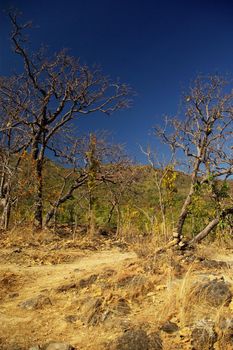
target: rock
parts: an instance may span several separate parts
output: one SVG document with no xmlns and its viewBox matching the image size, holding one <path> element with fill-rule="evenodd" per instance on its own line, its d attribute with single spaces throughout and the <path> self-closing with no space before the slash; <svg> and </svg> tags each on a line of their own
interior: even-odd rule
<svg viewBox="0 0 233 350">
<path fill-rule="evenodd" d="M 232 350 L 233 348 L 233 319 L 230 317 L 224 317 L 224 318 L 220 320 L 218 327 L 218 335 L 219 339 L 218 344 L 220 349 L 228 350 Z"/>
<path fill-rule="evenodd" d="M 117 281 L 117 287 L 122 288 L 128 286 L 128 285 L 133 286 L 142 286 L 146 284 L 147 280 L 147 278 L 141 274 L 137 274 L 139 275 L 131 275 L 125 276 L 121 278 Z"/>
<path fill-rule="evenodd" d="M 41 350 L 41 347 L 38 345 L 37 345 L 30 347 L 29 350 Z"/>
<path fill-rule="evenodd" d="M 85 279 L 81 279 L 78 284 L 78 285 L 80 288 L 84 288 L 87 287 L 91 285 L 97 280 L 98 276 L 99 275 L 94 274 L 89 277 Z"/>
<path fill-rule="evenodd" d="M 115 349 L 113 350 L 149 350 L 149 338 L 147 334 L 144 330 L 140 329 L 136 329 L 138 330 L 129 330 L 127 331 L 121 336 L 117 339 Z"/>
<path fill-rule="evenodd" d="M 195 293 L 194 293 L 199 300 L 204 299 L 210 306 L 214 307 L 218 307 L 222 305 L 226 305 L 226 306 L 230 304 L 232 297 L 232 293 L 229 287 L 229 284 L 225 282 L 222 278 L 220 279 L 215 279 L 199 285 L 195 287 Z"/>
<path fill-rule="evenodd" d="M 154 333 L 149 334 L 149 350 L 161 350 L 163 349 L 162 340 L 160 336 L 157 332 L 152 332 Z"/>
<path fill-rule="evenodd" d="M 80 289 L 87 287 L 91 285 L 97 280 L 98 277 L 99 276 L 94 274 L 89 277 L 85 279 L 82 279 L 78 282 L 72 282 L 68 284 L 63 285 L 57 288 L 57 292 L 66 292 L 72 289 L 76 289 L 78 291 Z"/>
<path fill-rule="evenodd" d="M 24 301 L 18 304 L 21 308 L 28 310 L 31 310 L 40 309 L 46 306 L 52 305 L 50 298 L 43 295 L 39 295 L 39 296 Z"/>
<path fill-rule="evenodd" d="M 128 302 L 123 298 L 119 298 L 121 299 L 117 300 L 116 304 L 111 308 L 114 312 L 115 313 L 119 314 L 117 315 L 123 315 L 121 316 L 129 314 L 131 311 L 131 309 Z"/>
<path fill-rule="evenodd" d="M 65 317 L 65 321 L 69 323 L 75 323 L 78 319 L 78 317 L 74 315 L 69 315 Z"/>
<path fill-rule="evenodd" d="M 70 290 L 70 289 L 74 289 L 77 288 L 77 284 L 75 283 L 68 283 L 70 284 L 63 285 L 57 288 L 57 292 L 62 292 L 60 293 L 65 292 L 66 292 Z"/>
<path fill-rule="evenodd" d="M 16 293 L 10 293 L 9 295 L 10 300 L 11 299 L 15 298 L 19 296 L 19 293 L 15 292 Z"/>
<path fill-rule="evenodd" d="M 55 343 L 51 343 L 44 347 L 43 350 L 74 350 L 76 349 L 72 346 L 66 343 L 53 342 Z"/>
<path fill-rule="evenodd" d="M 98 298 L 92 297 L 94 298 L 88 298 L 86 302 L 82 305 L 81 309 L 82 315 L 81 319 L 85 324 L 90 325 L 96 325 L 101 320 L 102 314 L 102 310 L 100 310 L 103 300 L 102 298 Z"/>
<path fill-rule="evenodd" d="M 194 327 L 191 334 L 191 349 L 194 350 L 214 350 L 214 345 L 217 340 L 217 335 L 214 329 L 213 324 L 214 323 L 204 320 L 200 320 Z"/>
<path fill-rule="evenodd" d="M 178 331 L 179 329 L 178 325 L 175 323 L 168 321 L 164 323 L 160 329 L 165 332 L 170 334 Z"/>
<path fill-rule="evenodd" d="M 226 262 L 222 261 L 218 261 L 209 259 L 201 259 L 199 263 L 200 263 L 202 267 L 209 269 L 214 269 L 229 268 L 230 266 L 231 265 Z"/>
</svg>

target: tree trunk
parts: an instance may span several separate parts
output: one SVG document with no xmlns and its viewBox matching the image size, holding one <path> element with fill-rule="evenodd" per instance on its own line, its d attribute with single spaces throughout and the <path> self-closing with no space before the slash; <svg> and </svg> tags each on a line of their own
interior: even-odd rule
<svg viewBox="0 0 233 350">
<path fill-rule="evenodd" d="M 221 215 L 217 218 L 213 219 L 207 226 L 190 241 L 189 244 L 190 245 L 197 243 L 198 243 L 204 239 L 213 229 L 217 226 L 221 219 L 223 219 L 228 215 L 233 214 L 233 207 L 231 208 L 226 208 L 226 209 L 222 211 Z"/>
<path fill-rule="evenodd" d="M 181 240 L 183 229 L 184 224 L 189 212 L 189 206 L 190 206 L 192 202 L 192 198 L 195 191 L 195 185 L 197 182 L 197 176 L 199 169 L 201 161 L 201 160 L 200 156 L 196 161 L 193 172 L 191 178 L 191 183 L 189 192 L 183 205 L 178 219 L 177 224 L 175 231 L 173 235 L 177 241 L 178 244 Z"/>
<path fill-rule="evenodd" d="M 36 163 L 36 186 L 35 201 L 34 218 L 33 225 L 35 229 L 41 230 L 43 226 L 43 200 L 42 196 L 43 192 L 43 188 L 42 169 L 42 162 L 41 160 L 37 160 Z"/>
<path fill-rule="evenodd" d="M 5 183 L 4 186 L 4 190 L 2 194 L 1 195 L 1 202 L 3 209 L 1 217 L 1 228 L 5 230 L 7 230 L 9 226 L 11 210 L 12 201 L 11 200 L 11 184 L 9 183 Z"/>
<path fill-rule="evenodd" d="M 49 223 L 54 216 L 57 210 L 60 206 L 62 204 L 68 200 L 72 197 L 74 191 L 80 187 L 85 184 L 87 178 L 88 177 L 84 176 L 79 179 L 76 180 L 74 184 L 70 187 L 66 194 L 62 195 L 60 195 L 60 199 L 59 197 L 53 204 L 52 207 L 48 212 L 46 215 L 45 224 L 45 226 L 48 226 Z"/>
<path fill-rule="evenodd" d="M 179 216 L 176 228 L 176 230 L 175 230 L 177 234 L 176 238 L 180 241 L 183 229 L 184 224 L 187 217 L 189 211 L 189 207 L 192 202 L 192 197 L 194 193 L 194 185 L 192 184 L 189 192 L 184 203 Z"/>
</svg>

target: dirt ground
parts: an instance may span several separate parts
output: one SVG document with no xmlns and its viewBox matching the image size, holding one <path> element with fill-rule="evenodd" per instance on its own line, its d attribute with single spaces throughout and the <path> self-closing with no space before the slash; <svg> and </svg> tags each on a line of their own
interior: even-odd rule
<svg viewBox="0 0 233 350">
<path fill-rule="evenodd" d="M 174 255 L 173 251 L 163 256 L 138 257 L 135 252 L 120 244 L 107 241 L 90 243 L 72 239 L 26 240 L 19 238 L 13 241 L 8 236 L 1 239 L 0 274 L 0 350 L 25 350 L 34 345 L 42 345 L 53 341 L 69 343 L 77 349 L 113 349 L 117 339 L 130 329 L 143 329 L 148 333 L 157 332 L 161 338 L 163 349 L 198 349 L 233 349 L 233 342 L 228 344 L 224 333 L 230 333 L 229 329 L 223 332 L 220 325 L 224 317 L 233 321 L 233 304 L 231 300 L 233 277 L 231 264 L 233 264 L 233 253 L 229 251 L 203 250 L 197 254 L 192 252 L 186 255 Z M 208 280 L 226 284 L 229 302 L 222 299 L 217 303 L 208 304 L 209 300 L 201 295 L 197 299 L 195 289 L 197 284 L 209 283 Z M 218 336 L 204 347 L 193 340 L 196 327 L 203 329 L 210 324 Z M 128 349 L 133 350 L 132 346 Z"/>
</svg>

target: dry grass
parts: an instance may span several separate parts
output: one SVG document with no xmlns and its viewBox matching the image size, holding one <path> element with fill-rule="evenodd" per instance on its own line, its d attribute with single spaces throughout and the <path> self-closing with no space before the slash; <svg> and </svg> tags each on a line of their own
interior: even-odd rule
<svg viewBox="0 0 233 350">
<path fill-rule="evenodd" d="M 214 307 L 208 304 L 208 297 L 204 292 L 198 294 L 197 286 L 207 280 L 221 277 L 233 285 L 231 269 L 224 265 L 217 269 L 203 264 L 203 261 L 211 261 L 217 259 L 233 260 L 232 254 L 224 249 L 216 253 L 216 246 L 200 246 L 197 251 L 184 255 L 178 254 L 171 250 L 161 254 L 155 254 L 155 245 L 139 247 L 139 258 L 132 252 L 122 251 L 107 240 L 96 238 L 93 243 L 87 239 L 61 238 L 51 233 L 43 232 L 36 236 L 26 229 L 20 232 L 13 232 L 11 236 L 5 236 L 1 238 L 2 255 L 0 269 L 1 304 L 0 325 L 0 348 L 6 350 L 13 349 L 14 343 L 26 350 L 33 344 L 43 344 L 52 340 L 68 342 L 80 349 L 111 349 L 115 339 L 127 329 L 134 327 L 141 327 L 149 332 L 159 331 L 162 338 L 165 350 L 187 350 L 191 348 L 191 333 L 195 325 L 208 325 L 207 318 L 211 319 L 219 337 L 216 349 L 228 349 L 230 321 L 233 309 L 233 303 Z M 38 297 L 38 295 L 51 299 L 51 304 L 43 303 L 32 309 L 22 309 L 19 305 L 25 300 Z M 172 334 L 161 331 L 161 327 L 168 321 L 178 324 L 179 330 Z"/>
</svg>

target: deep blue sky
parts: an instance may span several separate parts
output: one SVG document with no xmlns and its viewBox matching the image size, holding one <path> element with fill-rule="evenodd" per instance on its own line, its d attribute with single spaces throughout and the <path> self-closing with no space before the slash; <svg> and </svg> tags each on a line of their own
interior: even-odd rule
<svg viewBox="0 0 233 350">
<path fill-rule="evenodd" d="M 1 9 L 6 8 L 13 5 L 22 11 L 26 20 L 33 20 L 34 25 L 39 26 L 31 32 L 31 41 L 35 47 L 42 43 L 47 44 L 51 51 L 57 51 L 64 47 L 70 49 L 70 54 L 81 57 L 82 62 L 90 64 L 96 63 L 101 65 L 105 73 L 110 75 L 113 79 L 120 77 L 121 81 L 129 83 L 137 92 L 132 109 L 120 112 L 110 117 L 103 116 L 99 117 L 92 116 L 79 122 L 80 131 L 107 129 L 112 131 L 115 141 L 126 143 L 128 151 L 142 161 L 143 157 L 138 148 L 138 144 L 146 145 L 149 139 L 148 134 L 152 126 L 161 122 L 163 114 L 176 114 L 182 91 L 198 73 L 233 73 L 233 1 L 210 1 L 177 1 L 173 0 L 167 1 L 146 0 L 142 1 L 132 0 L 45 0 L 22 0 L 8 1 L 0 0 Z M 17 67 L 16 57 L 10 53 L 9 30 L 8 20 L 2 12 L 0 18 L 0 74 L 8 74 Z"/>
</svg>

